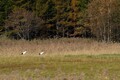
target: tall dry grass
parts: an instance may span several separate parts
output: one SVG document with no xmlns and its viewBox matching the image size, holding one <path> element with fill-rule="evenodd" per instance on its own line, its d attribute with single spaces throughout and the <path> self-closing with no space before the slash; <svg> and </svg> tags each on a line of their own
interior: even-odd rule
<svg viewBox="0 0 120 80">
<path fill-rule="evenodd" d="M 45 51 L 46 55 L 62 55 L 71 54 L 75 55 L 78 54 L 76 55 L 83 54 L 94 54 L 92 55 L 99 54 L 119 54 L 120 52 L 120 43 L 110 43 L 98 42 L 94 40 L 88 39 L 73 38 L 67 39 L 69 38 L 64 38 L 60 39 L 56 39 L 40 40 L 34 40 L 30 41 L 22 40 L 16 40 L 4 39 L 0 39 L 0 55 L 20 55 L 21 52 L 26 50 L 29 53 L 25 55 L 38 55 L 39 52 L 44 51 Z"/>
</svg>

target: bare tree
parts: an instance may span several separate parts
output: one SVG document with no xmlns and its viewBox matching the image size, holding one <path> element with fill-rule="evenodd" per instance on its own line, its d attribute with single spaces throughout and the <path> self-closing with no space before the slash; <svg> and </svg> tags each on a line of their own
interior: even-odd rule
<svg viewBox="0 0 120 80">
<path fill-rule="evenodd" d="M 39 31 L 41 24 L 42 20 L 39 18 L 35 16 L 33 12 L 25 11 L 27 10 L 20 8 L 16 8 L 18 9 L 13 10 L 11 14 L 9 16 L 8 20 L 6 20 L 5 24 L 6 30 L 10 33 L 11 32 L 15 32 L 13 33 L 17 35 L 15 36 L 18 36 L 18 38 L 30 40 L 33 35 L 31 34 L 35 34 L 34 35 L 38 33 L 34 33 L 38 31 Z"/>
<path fill-rule="evenodd" d="M 116 1 L 117 0 L 92 0 L 90 4 L 88 6 L 88 16 L 90 19 L 90 24 L 89 24 L 91 27 L 92 32 L 95 34 L 98 40 L 102 40 L 107 42 L 111 41 L 112 37 L 112 29 L 114 26 L 113 27 L 114 22 L 112 22 L 112 19 L 114 18 L 112 18 L 114 10 L 116 7 L 115 5 L 117 4 Z"/>
</svg>

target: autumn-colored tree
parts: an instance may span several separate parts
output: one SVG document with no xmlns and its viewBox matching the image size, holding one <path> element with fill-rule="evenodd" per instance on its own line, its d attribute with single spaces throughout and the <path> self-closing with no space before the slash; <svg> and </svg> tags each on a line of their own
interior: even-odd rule
<svg viewBox="0 0 120 80">
<path fill-rule="evenodd" d="M 106 13 L 104 9 L 105 9 L 105 4 L 103 8 L 102 5 L 99 4 L 101 4 L 100 1 L 101 0 L 93 0 L 93 2 L 92 0 L 90 4 L 89 2 L 88 9 L 88 17 L 89 21 L 88 19 L 89 22 L 88 27 L 89 25 L 91 29 L 93 34 L 96 35 L 96 36 L 98 40 L 101 39 L 101 35 L 103 35 L 103 31 L 100 29 L 103 29 L 104 25 L 103 24 L 105 20 L 106 19 L 101 19 L 105 17 L 104 13 L 105 14 Z M 101 7 L 102 13 L 100 13 L 100 9 L 99 9 L 101 5 L 102 8 Z M 100 14 L 101 14 L 101 15 L 100 16 Z"/>
<path fill-rule="evenodd" d="M 112 41 L 113 33 L 113 28 L 115 28 L 114 24 L 116 24 L 111 20 L 118 18 L 116 17 L 117 18 L 114 17 L 113 19 L 113 15 L 114 11 L 115 10 L 117 9 L 116 5 L 118 4 L 117 1 L 118 0 L 92 0 L 90 4 L 88 6 L 88 12 L 90 24 L 92 32 L 93 34 L 94 32 L 94 36 L 95 34 L 98 40 L 102 40 L 107 42 Z"/>
<path fill-rule="evenodd" d="M 66 0 L 68 1 L 61 0 L 57 1 L 59 0 L 54 0 L 55 7 L 55 11 L 56 11 L 55 15 L 52 19 L 53 22 L 54 20 L 54 24 L 56 31 L 57 36 L 67 37 L 74 36 L 77 34 L 80 34 L 76 30 L 82 25 L 80 21 L 82 18 L 81 19 L 82 13 L 81 15 L 82 11 L 83 8 L 80 9 L 79 5 L 83 3 L 82 2 L 80 3 L 81 0 L 80 1 L 78 0 Z"/>
</svg>

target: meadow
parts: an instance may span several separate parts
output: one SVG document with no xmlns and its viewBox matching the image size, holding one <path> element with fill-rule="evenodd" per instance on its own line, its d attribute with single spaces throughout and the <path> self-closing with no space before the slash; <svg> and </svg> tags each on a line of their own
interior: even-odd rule
<svg viewBox="0 0 120 80">
<path fill-rule="evenodd" d="M 94 40 L 88 39 L 72 38 L 68 39 L 64 38 L 65 39 L 59 39 L 39 40 L 34 40 L 30 41 L 22 40 L 17 40 L 1 39 L 0 42 L 0 80 L 119 80 L 120 78 L 120 43 L 112 43 L 98 42 Z M 24 55 L 21 55 L 21 51 L 22 52 L 26 50 L 28 52 Z M 40 52 L 43 51 L 46 53 L 43 55 L 39 55 L 39 51 Z"/>
</svg>

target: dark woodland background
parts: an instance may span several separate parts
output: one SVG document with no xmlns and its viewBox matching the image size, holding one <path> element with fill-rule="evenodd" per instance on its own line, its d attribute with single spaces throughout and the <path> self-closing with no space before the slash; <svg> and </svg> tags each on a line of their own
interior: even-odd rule
<svg viewBox="0 0 120 80">
<path fill-rule="evenodd" d="M 103 41 L 107 42 L 114 41 L 112 42 L 120 41 L 120 0 L 0 0 L 0 33 L 1 39 L 4 35 L 5 36 L 11 39 L 24 39 L 28 40 L 37 39 L 59 38 L 63 38 L 64 37 L 69 38 L 73 37 L 88 38 L 93 38 L 99 41 Z"/>
</svg>

